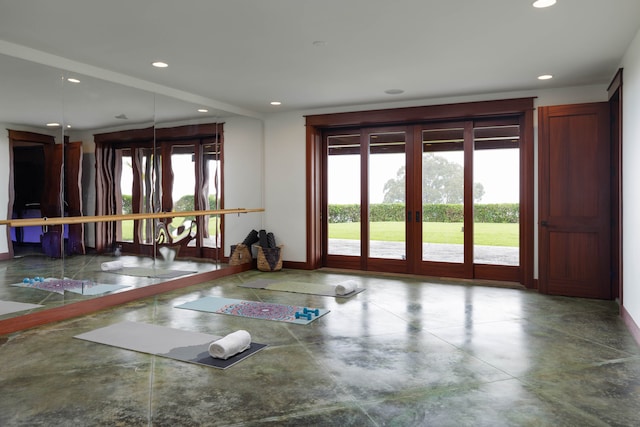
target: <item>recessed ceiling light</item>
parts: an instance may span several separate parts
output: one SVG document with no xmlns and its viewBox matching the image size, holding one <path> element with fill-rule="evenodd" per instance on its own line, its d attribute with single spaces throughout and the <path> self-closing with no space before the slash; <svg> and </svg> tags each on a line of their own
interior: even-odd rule
<svg viewBox="0 0 640 427">
<path fill-rule="evenodd" d="M 404 90 L 400 89 L 389 89 L 384 91 L 386 92 L 384 93 L 392 95 L 396 95 L 404 93 Z"/>
<path fill-rule="evenodd" d="M 535 2 L 534 0 L 533 6 L 537 8 L 544 8 L 549 7 L 555 4 L 556 4 L 556 0 L 536 0 Z"/>
<path fill-rule="evenodd" d="M 210 110 L 203 108 L 201 108 L 197 110 L 198 112 L 202 113 L 206 113 Z"/>
<path fill-rule="evenodd" d="M 76 78 L 67 78 L 67 81 L 73 83 L 80 83 L 80 80 Z"/>
<path fill-rule="evenodd" d="M 59 123 L 55 122 L 51 122 L 46 124 L 47 127 L 59 127 L 60 125 Z"/>
<path fill-rule="evenodd" d="M 159 68 L 164 68 L 168 67 L 168 64 L 164 62 L 161 61 L 157 61 L 152 63 L 153 66 Z"/>
<path fill-rule="evenodd" d="M 274 106 L 278 106 L 282 104 L 280 101 L 273 101 L 269 103 Z"/>
<path fill-rule="evenodd" d="M 553 78 L 553 76 L 549 74 L 546 74 L 538 76 L 538 79 L 541 80 L 548 80 Z"/>
</svg>

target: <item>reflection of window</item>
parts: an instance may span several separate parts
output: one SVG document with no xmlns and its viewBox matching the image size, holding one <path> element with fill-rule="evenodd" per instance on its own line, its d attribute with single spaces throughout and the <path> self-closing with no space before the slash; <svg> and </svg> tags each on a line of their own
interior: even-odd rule
<svg viewBox="0 0 640 427">
<path fill-rule="evenodd" d="M 219 185 L 222 166 L 222 125 L 210 124 L 157 129 L 152 128 L 95 135 L 98 191 L 97 215 L 162 212 L 184 212 L 198 210 L 221 209 L 221 189 Z M 125 251 L 135 253 L 148 253 L 152 244 L 168 245 L 180 248 L 179 256 L 211 257 L 210 251 L 222 246 L 221 219 L 216 216 L 198 216 L 176 217 L 168 216 L 159 220 L 134 220 L 106 223 L 97 231 L 96 248 L 100 251 L 109 250 L 115 244 L 122 245 Z"/>
</svg>

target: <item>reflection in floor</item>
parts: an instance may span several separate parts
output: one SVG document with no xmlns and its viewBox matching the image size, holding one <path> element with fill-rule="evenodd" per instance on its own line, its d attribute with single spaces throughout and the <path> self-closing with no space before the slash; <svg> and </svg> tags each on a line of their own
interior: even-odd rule
<svg viewBox="0 0 640 427">
<path fill-rule="evenodd" d="M 175 272 L 175 276 L 179 277 L 212 271 L 223 268 L 223 264 L 206 261 L 176 260 L 172 262 L 166 262 L 160 258 L 154 259 L 145 257 L 100 255 L 93 254 L 68 256 L 63 259 L 53 259 L 40 253 L 26 252 L 10 260 L 0 261 L 0 301 L 9 301 L 36 304 L 43 306 L 35 311 L 57 307 L 67 304 L 98 297 L 101 295 L 84 295 L 72 292 L 57 293 L 33 288 L 12 286 L 21 283 L 26 279 L 32 280 L 36 277 L 61 279 L 65 278 L 86 281 L 90 286 L 98 284 L 117 285 L 127 286 L 113 292 L 123 292 L 164 282 L 172 278 L 170 273 Z M 103 271 L 101 267 L 102 263 L 120 261 L 126 268 L 137 268 L 137 276 L 122 274 L 122 269 L 109 272 Z M 0 316 L 0 320 L 26 313 L 20 312 Z"/>
<path fill-rule="evenodd" d="M 272 274 L 253 270 L 122 305 L 88 315 L 0 337 L 0 389 L 0 426 L 124 425 L 129 426 L 299 426 L 506 426 L 571 426 L 640 425 L 640 349 L 620 319 L 616 302 L 547 296 L 530 291 L 463 284 L 433 282 L 426 279 L 318 271 L 283 270 Z M 75 339 L 76 335 L 122 321 L 135 321 L 221 336 L 242 328 L 268 347 L 225 371 Z M 324 308 L 331 312 L 308 325 L 302 325 L 177 309 L 176 305 L 206 296 L 214 296 Z M 263 279 L 332 284 L 351 279 L 367 290 L 347 299 L 242 287 L 237 285 Z"/>
</svg>

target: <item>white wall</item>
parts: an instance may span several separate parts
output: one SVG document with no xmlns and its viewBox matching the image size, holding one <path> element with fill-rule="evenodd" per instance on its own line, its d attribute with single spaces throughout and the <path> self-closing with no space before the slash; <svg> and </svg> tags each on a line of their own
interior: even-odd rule
<svg viewBox="0 0 640 427">
<path fill-rule="evenodd" d="M 607 101 L 606 84 L 586 86 L 519 92 L 514 92 L 464 97 L 429 99 L 360 106 L 328 108 L 317 110 L 298 111 L 269 115 L 265 121 L 265 175 L 267 185 L 265 189 L 265 227 L 274 233 L 285 246 L 283 257 L 286 261 L 306 262 L 306 205 L 305 176 L 306 140 L 305 115 L 392 108 L 504 99 L 526 97 L 537 97 L 534 106 L 540 106 Z M 537 117 L 535 117 L 535 139 L 537 148 Z M 537 278 L 537 256 L 534 271 Z"/>
<path fill-rule="evenodd" d="M 265 176 L 265 219 L 266 229 L 274 233 L 278 244 L 283 244 L 283 260 L 305 262 L 306 258 L 306 144 L 305 118 L 298 112 L 273 115 L 265 123 L 265 161 L 266 165 Z"/>
<path fill-rule="evenodd" d="M 623 97 L 623 185 L 623 305 L 636 324 L 640 326 L 640 261 L 640 220 L 640 169 L 638 165 L 640 161 L 640 31 L 630 46 L 623 60 L 623 85 L 622 89 Z"/>
<path fill-rule="evenodd" d="M 263 187 L 265 182 L 263 157 L 264 153 L 263 138 L 264 131 L 262 121 L 256 119 L 241 117 L 233 117 L 225 120 L 224 129 L 224 205 L 225 209 L 242 208 L 264 208 Z M 230 245 L 242 242 L 247 235 L 252 229 L 259 230 L 264 228 L 263 221 L 264 213 L 248 213 L 239 215 L 230 214 L 225 216 L 225 255 L 230 255 Z"/>
</svg>

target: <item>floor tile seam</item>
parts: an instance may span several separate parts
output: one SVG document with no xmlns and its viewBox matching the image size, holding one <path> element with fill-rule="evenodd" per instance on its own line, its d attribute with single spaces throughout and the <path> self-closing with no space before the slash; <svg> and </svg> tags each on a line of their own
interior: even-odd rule
<svg viewBox="0 0 640 427">
<path fill-rule="evenodd" d="M 403 400 L 409 398 L 418 398 L 427 395 L 431 396 L 435 394 L 447 394 L 452 391 L 459 391 L 475 390 L 482 386 L 490 384 L 495 384 L 503 382 L 507 382 L 518 381 L 518 379 L 510 376 L 509 378 L 495 379 L 497 380 L 480 381 L 466 382 L 458 384 L 433 385 L 416 387 L 409 389 L 404 389 L 400 392 L 395 392 L 393 395 L 380 397 L 376 397 L 369 399 L 360 399 L 359 402 L 364 405 L 378 405 L 388 401 Z"/>
<path fill-rule="evenodd" d="M 484 364 L 504 374 L 511 378 L 520 380 L 533 374 L 515 375 L 478 356 L 455 344 L 441 337 L 434 335 L 437 338 L 467 355 L 468 356 L 475 359 Z M 598 363 L 591 363 L 589 364 L 579 364 L 573 365 L 573 368 L 563 367 L 563 372 L 578 372 L 601 365 Z M 640 356 L 632 356 L 624 359 L 627 360 L 640 360 Z M 607 360 L 601 363 L 606 364 Z"/>
<path fill-rule="evenodd" d="M 560 406 L 564 408 L 569 408 L 573 413 L 585 419 L 589 426 L 598 427 L 610 427 L 611 425 L 599 417 L 588 412 L 572 404 L 567 402 L 566 394 L 560 393 L 555 393 L 552 391 L 548 391 L 548 387 L 541 388 L 530 381 L 534 377 L 531 375 L 526 375 L 516 379 L 528 388 L 529 392 L 533 393 L 551 404 Z"/>
<path fill-rule="evenodd" d="M 631 356 L 615 359 L 611 359 L 596 363 L 595 363 L 591 366 L 597 367 L 622 363 L 633 362 L 637 361 L 640 362 L 640 355 L 631 355 Z"/>
<path fill-rule="evenodd" d="M 609 425 L 600 418 L 588 413 L 583 410 L 565 402 L 566 395 L 555 395 L 536 390 L 536 387 L 517 377 L 507 378 L 483 382 L 478 382 L 438 387 L 425 387 L 416 389 L 386 398 L 377 398 L 360 402 L 365 405 L 378 405 L 387 401 L 392 401 L 403 400 L 409 398 L 418 398 L 427 395 L 431 397 L 435 394 L 442 395 L 447 394 L 450 392 L 474 390 L 483 385 L 511 381 L 517 381 L 528 387 L 530 391 L 538 396 L 542 395 L 546 401 L 552 404 L 558 404 L 560 401 L 560 406 L 570 408 L 571 412 L 590 422 L 586 425 L 597 427 L 608 427 Z"/>
<path fill-rule="evenodd" d="M 604 314 L 609 315 L 613 317 L 621 317 L 616 313 L 612 313 L 607 309 L 585 309 L 583 310 L 575 310 L 558 313 L 541 313 L 536 315 L 530 314 L 522 316 L 522 318 L 534 320 L 541 317 L 545 319 L 552 319 L 561 318 L 565 316 L 576 315 L 583 315 L 587 314 L 600 315 Z"/>
<path fill-rule="evenodd" d="M 66 370 L 62 370 L 58 369 L 50 372 L 37 371 L 31 370 L 28 375 L 20 375 L 19 377 L 5 378 L 0 377 L 0 382 L 12 379 L 32 379 L 43 378 L 53 376 L 59 377 L 60 376 L 80 374 L 88 373 L 91 374 L 96 372 L 96 370 L 103 370 L 101 369 L 110 370 L 116 368 L 131 369 L 135 372 L 139 372 L 140 368 L 145 368 L 151 364 L 150 360 L 148 361 L 121 363 L 114 362 L 112 363 L 102 364 L 97 367 L 95 366 L 89 366 L 78 368 L 74 368 Z M 143 356 L 151 357 L 151 355 L 135 352 Z"/>
<path fill-rule="evenodd" d="M 227 424 L 226 427 L 242 427 L 248 425 L 254 425 L 264 423 L 279 423 L 289 421 L 292 419 L 309 416 L 328 414 L 338 411 L 352 408 L 353 406 L 342 404 L 333 404 L 296 412 L 292 412 L 280 415 L 245 420 L 239 423 Z M 355 405 L 371 422 L 372 427 L 380 425 L 374 421 L 370 416 L 357 405 Z"/>
<path fill-rule="evenodd" d="M 579 364 L 575 364 L 570 367 L 565 365 L 562 369 L 563 373 L 578 377 L 589 371 L 597 369 L 597 368 L 609 365 L 623 364 L 633 362 L 640 362 L 640 356 L 631 356 L 622 358 L 605 360 L 598 362 Z M 535 373 L 528 373 L 514 377 L 532 386 L 531 381 L 535 381 L 535 377 L 541 373 L 539 372 Z"/>
<path fill-rule="evenodd" d="M 404 318 L 400 315 L 394 312 L 389 310 L 383 306 L 382 306 L 378 303 L 374 301 L 369 300 L 369 303 L 386 312 L 401 320 L 406 323 L 410 323 L 411 321 L 410 319 L 406 319 Z"/>
<path fill-rule="evenodd" d="M 152 426 L 153 414 L 154 392 L 155 374 L 154 376 L 155 369 L 156 355 L 150 355 L 151 359 L 149 371 L 148 390 L 147 415 L 147 421 L 149 426 Z"/>
<path fill-rule="evenodd" d="M 428 332 L 443 330 L 446 329 L 459 329 L 464 328 L 465 330 L 469 326 L 463 323 L 452 323 L 447 325 L 443 325 L 431 327 L 425 327 L 422 329 Z M 473 322 L 473 325 L 486 325 L 502 323 L 518 322 L 521 323 L 521 321 L 527 319 L 519 318 L 515 318 L 511 319 L 489 320 L 483 321 Z"/>
<path fill-rule="evenodd" d="M 554 331 L 562 334 L 568 337 L 570 337 L 584 341 L 600 347 L 626 354 L 633 358 L 635 356 L 640 357 L 640 347 L 638 354 L 634 354 L 628 351 L 614 347 L 605 343 L 592 339 L 583 335 L 568 332 L 560 328 L 545 323 L 541 323 L 537 321 L 530 321 L 537 325 Z M 622 330 L 618 332 L 621 334 L 628 334 L 628 331 Z"/>
<path fill-rule="evenodd" d="M 153 418 L 154 385 L 155 381 L 156 355 L 150 355 L 150 364 L 149 371 L 148 390 L 147 417 L 148 425 L 151 426 Z M 151 317 L 151 324 L 157 324 L 158 318 L 158 296 L 154 295 L 152 300 L 153 306 Z"/>
<path fill-rule="evenodd" d="M 314 364 L 323 370 L 324 374 L 329 377 L 340 391 L 340 395 L 336 395 L 336 399 L 342 397 L 343 401 L 347 400 L 352 402 L 360 408 L 364 412 L 367 417 L 371 419 L 370 415 L 359 405 L 359 401 L 342 383 L 336 375 L 332 373 L 330 367 L 324 362 L 322 358 L 317 357 L 314 353 L 308 346 L 310 344 L 312 345 L 316 343 L 306 343 L 302 341 L 296 336 L 292 334 L 294 338 L 298 343 L 308 354 L 310 359 L 314 360 Z M 291 333 L 290 328 L 286 329 Z"/>
<path fill-rule="evenodd" d="M 512 379 L 518 379 L 517 377 L 501 368 L 490 362 L 485 360 L 477 355 L 470 352 L 466 349 L 462 347 L 439 336 L 427 331 L 429 333 L 435 338 L 443 342 L 452 347 L 471 358 L 472 358 L 487 366 L 488 366 L 497 371 L 500 372 L 508 377 L 503 379 L 497 380 L 485 381 L 488 383 Z"/>
</svg>

